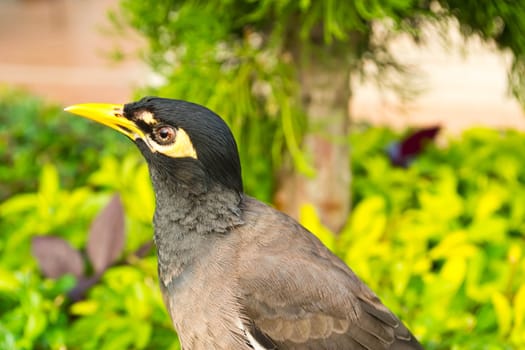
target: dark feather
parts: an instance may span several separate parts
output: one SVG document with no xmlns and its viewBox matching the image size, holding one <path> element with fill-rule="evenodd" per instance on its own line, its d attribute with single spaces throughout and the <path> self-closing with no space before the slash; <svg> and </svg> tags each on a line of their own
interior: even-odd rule
<svg viewBox="0 0 525 350">
<path fill-rule="evenodd" d="M 252 199 L 246 199 L 244 209 L 245 221 L 251 224 L 236 229 L 235 232 L 252 243 L 242 247 L 240 260 L 243 261 L 239 275 L 239 287 L 243 292 L 240 300 L 248 318 L 281 349 L 367 349 L 371 350 L 390 349 L 402 343 L 404 349 L 421 349 L 421 347 L 406 328 L 355 275 L 345 264 L 326 249 L 317 238 L 286 216 Z"/>
</svg>

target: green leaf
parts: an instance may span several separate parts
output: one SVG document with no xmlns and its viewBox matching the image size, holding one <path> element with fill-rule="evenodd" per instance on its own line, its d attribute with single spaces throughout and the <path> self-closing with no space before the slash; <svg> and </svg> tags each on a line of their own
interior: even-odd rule
<svg viewBox="0 0 525 350">
<path fill-rule="evenodd" d="M 465 259 L 461 257 L 450 257 L 445 263 L 440 273 L 442 283 L 444 283 L 447 290 L 454 293 L 458 290 L 465 279 L 466 274 L 467 266 Z"/>
<path fill-rule="evenodd" d="M 314 234 L 318 238 L 331 250 L 333 250 L 335 245 L 335 234 L 322 224 L 314 206 L 311 204 L 303 204 L 300 209 L 299 220 L 303 226 Z"/>
<path fill-rule="evenodd" d="M 84 300 L 75 303 L 71 305 L 70 310 L 70 311 L 72 315 L 83 316 L 91 315 L 95 313 L 99 310 L 100 305 L 98 301 L 94 300 Z"/>
<path fill-rule="evenodd" d="M 304 12 L 305 11 L 309 8 L 311 4 L 311 0 L 300 0 L 300 4 L 299 5 L 300 9 Z"/>
<path fill-rule="evenodd" d="M 437 246 L 430 250 L 429 254 L 432 259 L 446 259 L 450 257 L 471 257 L 476 253 L 478 249 L 475 245 L 470 243 L 468 232 L 463 230 L 450 232 L 441 240 Z"/>
<path fill-rule="evenodd" d="M 21 286 L 20 282 L 18 280 L 15 275 L 15 274 L 8 270 L 4 269 L 0 265 L 0 293 L 15 293 Z"/>
<path fill-rule="evenodd" d="M 292 157 L 294 164 L 300 173 L 310 178 L 315 176 L 316 172 L 299 147 L 299 143 L 296 136 L 296 131 L 293 124 L 292 112 L 291 108 L 287 102 L 282 108 L 281 112 L 282 116 L 282 124 L 283 134 L 288 148 Z"/>
<path fill-rule="evenodd" d="M 45 315 L 41 310 L 36 309 L 29 313 L 28 316 L 27 321 L 25 325 L 24 336 L 29 339 L 33 339 L 37 338 L 40 334 L 44 332 L 47 325 L 47 319 Z"/>
<path fill-rule="evenodd" d="M 6 350 L 18 350 L 18 348 L 16 345 L 15 339 L 15 335 L 12 333 L 1 324 L 0 325 L 0 348 Z"/>
<path fill-rule="evenodd" d="M 524 334 L 525 330 L 525 284 L 522 284 L 519 288 L 514 297 L 512 308 L 513 306 L 514 322 L 514 331 Z"/>
<path fill-rule="evenodd" d="M 508 334 L 511 326 L 512 318 L 512 310 L 509 302 L 507 298 L 502 294 L 497 292 L 492 295 L 492 302 L 496 314 L 498 325 L 498 334 L 503 337 Z"/>
<path fill-rule="evenodd" d="M 134 344 L 137 349 L 141 349 L 146 348 L 151 340 L 152 332 L 152 325 L 148 323 L 143 322 L 141 319 L 133 323 L 134 337 Z"/>
<path fill-rule="evenodd" d="M 16 195 L 5 201 L 0 204 L 0 216 L 6 217 L 6 218 L 15 216 L 27 211 L 33 210 L 37 207 L 38 203 L 38 196 L 32 192 L 28 194 L 20 194 Z"/>
<path fill-rule="evenodd" d="M 383 234 L 386 227 L 386 221 L 387 221 L 385 213 L 386 207 L 385 200 L 379 196 L 371 196 L 360 202 L 355 208 L 352 217 L 349 230 L 354 238 L 355 239 L 365 239 L 368 241 L 377 241 L 382 234 Z"/>
<path fill-rule="evenodd" d="M 504 203 L 507 199 L 507 191 L 500 187 L 495 186 L 491 186 L 490 188 L 480 195 L 476 202 L 478 203 L 474 215 L 474 220 L 480 220 L 485 219 L 490 216 L 494 214 Z"/>
<path fill-rule="evenodd" d="M 59 178 L 57 170 L 54 166 L 50 164 L 46 164 L 43 168 L 40 176 L 39 183 L 39 195 L 47 202 L 52 202 L 57 199 L 59 188 Z"/>
</svg>

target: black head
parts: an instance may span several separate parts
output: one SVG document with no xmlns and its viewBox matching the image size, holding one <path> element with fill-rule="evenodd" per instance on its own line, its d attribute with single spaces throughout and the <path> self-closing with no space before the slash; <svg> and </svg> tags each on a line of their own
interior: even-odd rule
<svg viewBox="0 0 525 350">
<path fill-rule="evenodd" d="M 242 188 L 241 167 L 236 143 L 230 130 L 226 124 L 217 114 L 202 106 L 181 100 L 153 97 L 146 97 L 139 101 L 121 105 L 92 104 L 76 105 L 67 108 L 66 110 L 100 122 L 121 132 L 133 139 L 148 162 L 154 184 L 156 180 L 152 174 L 160 175 L 163 181 L 170 181 L 176 184 L 188 187 L 190 191 L 199 192 L 205 191 L 211 186 L 218 184 L 241 194 Z"/>
<path fill-rule="evenodd" d="M 208 187 L 214 183 L 218 183 L 237 192 L 242 192 L 241 167 L 236 143 L 230 130 L 226 124 L 217 114 L 202 106 L 184 101 L 153 97 L 147 97 L 138 101 L 124 105 L 124 116 L 135 123 L 145 134 L 146 140 L 138 138 L 136 142 L 150 166 L 155 168 L 169 178 L 188 186 L 197 188 Z"/>
</svg>

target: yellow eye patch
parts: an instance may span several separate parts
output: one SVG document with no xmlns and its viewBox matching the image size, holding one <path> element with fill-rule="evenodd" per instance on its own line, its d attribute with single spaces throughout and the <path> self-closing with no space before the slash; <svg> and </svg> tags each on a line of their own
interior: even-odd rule
<svg viewBox="0 0 525 350">
<path fill-rule="evenodd" d="M 173 158 L 183 158 L 188 157 L 192 158 L 197 159 L 197 154 L 189 136 L 184 130 L 179 128 L 180 129 L 176 129 L 176 137 L 174 142 L 170 144 L 162 145 L 149 138 L 150 147 L 152 150 Z"/>
<path fill-rule="evenodd" d="M 183 129 L 177 128 L 179 129 L 173 128 L 176 133 L 174 142 L 166 144 L 163 144 L 159 138 L 152 135 L 148 135 L 148 143 L 152 151 L 160 153 L 173 158 L 181 158 L 188 157 L 197 159 L 197 154 L 189 136 Z M 136 115 L 136 118 L 154 128 L 160 124 L 160 123 L 150 111 L 142 111 Z M 153 131 L 153 133 L 157 132 L 160 128 Z"/>
</svg>

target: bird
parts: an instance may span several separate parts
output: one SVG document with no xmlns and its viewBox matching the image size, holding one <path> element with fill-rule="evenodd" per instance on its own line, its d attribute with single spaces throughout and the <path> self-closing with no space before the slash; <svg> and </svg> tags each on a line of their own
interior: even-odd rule
<svg viewBox="0 0 525 350">
<path fill-rule="evenodd" d="M 206 107 L 186 101 L 160 97 L 145 97 L 137 101 L 124 104 L 89 103 L 72 105 L 66 111 L 95 121 L 112 128 L 129 137 L 137 146 L 147 163 L 155 197 L 155 210 L 153 218 L 154 238 L 157 253 L 159 282 L 164 302 L 183 350 L 220 349 L 236 350 L 303 349 L 352 350 L 423 349 L 422 345 L 400 320 L 387 308 L 367 285 L 341 260 L 337 257 L 314 235 L 289 216 L 244 193 L 238 147 L 230 129 L 222 118 Z"/>
</svg>

